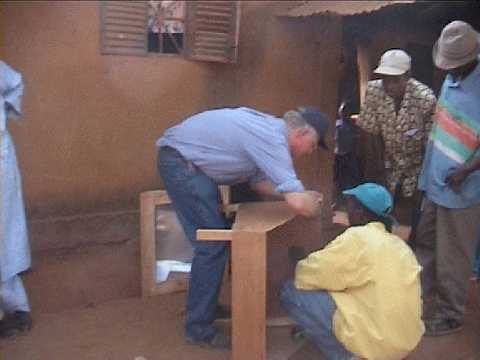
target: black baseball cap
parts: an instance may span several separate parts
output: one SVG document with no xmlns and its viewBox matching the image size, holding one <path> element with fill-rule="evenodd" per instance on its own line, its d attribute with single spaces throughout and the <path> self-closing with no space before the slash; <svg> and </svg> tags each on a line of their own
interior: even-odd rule
<svg viewBox="0 0 480 360">
<path fill-rule="evenodd" d="M 319 138 L 318 145 L 327 150 L 328 150 L 328 146 L 327 146 L 325 141 L 325 137 L 328 131 L 329 125 L 329 121 L 328 116 L 317 109 L 313 107 L 306 106 L 302 106 L 297 108 L 297 110 L 305 121 L 316 130 Z"/>
</svg>

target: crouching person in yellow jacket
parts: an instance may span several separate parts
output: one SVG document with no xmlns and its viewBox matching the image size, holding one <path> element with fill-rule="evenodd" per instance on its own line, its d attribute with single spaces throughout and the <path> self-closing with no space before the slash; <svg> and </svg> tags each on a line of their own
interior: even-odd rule
<svg viewBox="0 0 480 360">
<path fill-rule="evenodd" d="M 413 253 L 404 241 L 387 230 L 391 225 L 391 219 L 388 215 L 392 206 L 392 197 L 384 187 L 370 182 L 342 192 L 347 196 L 347 209 L 349 220 L 351 226 L 323 249 L 312 253 L 297 263 L 294 282 L 286 282 L 280 293 L 281 303 L 290 315 L 328 360 L 340 360 L 347 359 L 390 360 L 403 359 L 417 346 L 424 332 L 424 325 L 421 319 L 422 303 L 419 276 L 421 269 Z"/>
</svg>

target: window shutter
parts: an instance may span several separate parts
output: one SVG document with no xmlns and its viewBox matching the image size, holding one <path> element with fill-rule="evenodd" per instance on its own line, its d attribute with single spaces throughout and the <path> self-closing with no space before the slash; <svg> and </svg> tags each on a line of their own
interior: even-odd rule
<svg viewBox="0 0 480 360">
<path fill-rule="evenodd" d="M 147 1 L 101 1 L 101 54 L 132 55 L 147 55 L 147 43 L 148 39 L 147 32 Z"/>
<path fill-rule="evenodd" d="M 228 63 L 235 63 L 237 60 L 240 13 L 240 1 L 187 1 L 186 38 L 185 54 L 191 59 L 209 61 Z"/>
</svg>

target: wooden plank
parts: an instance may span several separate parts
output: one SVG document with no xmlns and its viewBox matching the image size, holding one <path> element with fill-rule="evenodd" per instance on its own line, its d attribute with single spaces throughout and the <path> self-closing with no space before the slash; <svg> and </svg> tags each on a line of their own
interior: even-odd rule
<svg viewBox="0 0 480 360">
<path fill-rule="evenodd" d="M 203 26 L 198 26 L 197 29 L 199 31 L 204 31 L 213 32 L 217 34 L 219 35 L 217 36 L 224 36 L 229 37 L 228 29 L 215 26 L 201 25 Z M 196 34 L 195 34 L 194 38 L 198 35 Z"/>
<path fill-rule="evenodd" d="M 105 20 L 105 25 L 106 27 L 115 26 L 122 26 L 126 28 L 135 28 L 142 29 L 146 34 L 146 25 L 143 23 L 136 21 L 118 19 L 112 18 L 113 19 L 109 19 Z"/>
<path fill-rule="evenodd" d="M 273 327 L 292 327 L 296 325 L 296 324 L 290 317 L 286 316 L 280 316 L 276 317 L 267 317 L 266 324 L 266 328 Z M 218 322 L 231 323 L 232 319 L 230 318 L 226 318 L 224 319 L 217 319 L 216 322 Z"/>
<path fill-rule="evenodd" d="M 107 6 L 111 5 L 120 6 L 130 7 L 141 8 L 146 8 L 146 1 L 113 1 L 107 0 L 109 1 L 103 1 Z"/>
<path fill-rule="evenodd" d="M 144 297 L 165 294 L 175 292 L 184 291 L 188 288 L 189 274 L 173 273 L 167 281 L 157 284 L 156 281 L 156 243 L 155 239 L 156 229 L 155 227 L 156 223 L 156 206 L 165 205 L 170 203 L 168 195 L 165 191 L 161 190 L 144 192 L 140 194 L 140 220 L 141 227 L 140 231 L 141 253 L 142 295 Z"/>
<path fill-rule="evenodd" d="M 102 54 L 121 55 L 137 55 L 145 56 L 147 53 L 147 5 L 145 1 L 133 2 L 111 1 L 101 1 L 101 36 L 100 41 Z"/>
<path fill-rule="evenodd" d="M 231 14 L 233 10 L 231 6 L 212 6 L 211 4 L 205 5 L 199 4 L 197 7 L 198 10 L 209 12 L 215 12 L 222 13 Z"/>
<path fill-rule="evenodd" d="M 197 9 L 202 12 L 201 16 L 209 16 L 207 17 L 217 16 L 224 17 L 231 16 L 232 12 L 233 12 L 231 8 L 220 8 L 206 7 L 202 7 L 198 6 Z M 208 14 L 210 15 L 205 15 Z"/>
<path fill-rule="evenodd" d="M 196 232 L 196 236 L 197 240 L 216 241 L 231 241 L 232 237 L 232 231 L 227 229 L 198 229 Z"/>
<path fill-rule="evenodd" d="M 226 59 L 227 59 L 226 53 L 225 50 L 204 49 L 195 49 L 194 54 L 203 55 L 216 56 L 220 56 Z"/>
<path fill-rule="evenodd" d="M 154 203 L 158 205 L 169 204 L 170 200 L 168 195 L 166 191 L 162 190 L 152 190 L 150 191 L 142 192 L 141 195 L 141 200 L 146 201 L 148 201 Z"/>
<path fill-rule="evenodd" d="M 163 295 L 173 293 L 186 291 L 188 289 L 189 279 L 186 275 L 183 279 L 170 279 L 163 283 L 158 284 L 151 289 L 149 296 Z"/>
<path fill-rule="evenodd" d="M 280 304 L 278 294 L 280 290 L 286 281 L 291 280 L 294 274 L 297 261 L 301 254 L 307 254 L 316 249 L 323 247 L 322 238 L 322 230 L 321 217 L 309 218 L 298 216 L 268 232 L 267 239 L 267 316 L 287 316 Z M 270 217 L 268 214 L 264 217 Z"/>
<path fill-rule="evenodd" d="M 116 2 L 121 3 L 128 4 L 132 6 L 144 6 L 145 1 L 135 0 L 133 1 L 124 0 L 120 1 L 116 1 Z"/>
<path fill-rule="evenodd" d="M 140 35 L 143 37 L 145 36 L 145 32 L 144 28 L 134 27 L 129 27 L 118 25 L 112 25 L 114 24 L 106 26 L 105 31 L 107 33 L 116 33 L 131 34 Z"/>
<path fill-rule="evenodd" d="M 131 40 L 117 39 L 119 40 L 105 39 L 104 45 L 106 49 L 107 48 L 109 47 L 116 48 L 123 48 L 140 49 L 144 49 L 144 45 L 138 41 Z"/>
<path fill-rule="evenodd" d="M 143 36 L 144 34 L 133 33 L 120 31 L 106 31 L 104 35 L 104 39 L 121 40 L 134 40 L 134 41 L 142 43 L 144 41 L 145 37 Z"/>
<path fill-rule="evenodd" d="M 269 327 L 282 327 L 293 326 L 296 324 L 290 317 L 286 316 L 280 316 L 276 317 L 268 317 L 266 322 L 266 326 Z"/>
<path fill-rule="evenodd" d="M 296 216 L 292 209 L 287 204 L 285 201 L 264 201 L 262 202 L 251 202 L 242 204 L 238 211 L 235 223 L 233 229 L 240 231 L 257 231 L 264 232 L 269 231 L 286 223 Z"/>
<path fill-rule="evenodd" d="M 237 212 L 240 205 L 241 204 L 227 204 L 222 206 L 223 211 L 227 213 L 233 213 Z"/>
<path fill-rule="evenodd" d="M 199 25 L 216 25 L 228 28 L 230 24 L 229 24 L 228 20 L 224 20 L 207 18 L 197 17 L 195 21 L 196 24 Z"/>
<path fill-rule="evenodd" d="M 225 48 L 225 44 L 227 43 L 229 39 L 227 38 L 214 38 L 206 36 L 197 36 L 195 40 L 197 41 L 195 42 L 205 42 L 215 44 L 223 44 L 224 49 Z"/>
<path fill-rule="evenodd" d="M 195 46 L 200 47 L 205 51 L 221 51 L 221 53 L 225 53 L 226 55 L 225 44 L 226 43 L 216 43 L 209 41 L 195 41 Z"/>
<path fill-rule="evenodd" d="M 230 36 L 228 27 L 226 26 L 222 26 L 213 24 L 207 25 L 209 24 L 202 24 L 198 25 L 197 23 L 196 27 L 197 31 L 208 32 L 214 33 L 218 35 L 219 36 Z"/>
<path fill-rule="evenodd" d="M 142 297 L 153 296 L 153 292 L 156 281 L 155 236 L 155 203 L 151 200 L 155 199 L 150 192 L 145 192 L 140 194 L 140 222 L 141 262 L 142 286 Z"/>
<path fill-rule="evenodd" d="M 199 39 L 195 39 L 194 44 L 196 48 L 196 50 L 208 50 L 210 47 L 213 50 L 218 49 L 216 50 L 221 49 L 223 53 L 227 54 L 228 56 L 229 46 L 229 41 L 216 40 L 212 39 L 198 38 Z"/>
<path fill-rule="evenodd" d="M 210 61 L 215 62 L 228 63 L 229 61 L 228 57 L 222 56 L 209 55 L 194 53 L 196 54 L 191 54 L 195 60 L 204 61 Z"/>
<path fill-rule="evenodd" d="M 219 188 L 220 193 L 223 205 L 226 206 L 230 205 L 231 201 L 231 195 L 230 186 L 226 185 L 220 185 Z"/>
<path fill-rule="evenodd" d="M 135 41 L 135 43 L 142 42 L 142 47 L 143 49 L 143 44 L 144 38 L 143 34 L 135 34 L 120 32 L 107 32 L 104 36 L 105 41 L 106 39 L 107 47 L 108 45 L 110 40 L 119 40 L 123 41 L 128 40 Z"/>
<path fill-rule="evenodd" d="M 108 0 L 110 1 L 103 1 L 104 5 L 107 7 L 111 7 L 111 6 L 127 8 L 136 9 L 147 9 L 148 7 L 147 2 L 145 1 L 112 1 Z"/>
<path fill-rule="evenodd" d="M 121 7 L 109 5 L 108 4 L 106 8 L 109 14 L 126 14 L 137 15 L 141 17 L 147 16 L 146 15 L 146 11 L 147 10 L 138 8 L 130 7 Z"/>
<path fill-rule="evenodd" d="M 138 23 L 145 23 L 146 21 L 147 15 L 145 14 L 141 15 L 137 15 L 126 12 L 118 12 L 108 11 L 106 14 L 105 18 L 106 20 L 115 19 L 120 19 L 134 21 Z"/>
<path fill-rule="evenodd" d="M 227 27 L 230 25 L 228 21 L 224 20 L 213 19 L 197 18 L 195 22 L 198 24 L 196 25 L 203 24 L 215 24 L 222 25 L 226 27 Z"/>
<path fill-rule="evenodd" d="M 359 79 L 360 103 L 363 104 L 367 86 L 370 76 L 371 70 L 369 58 L 369 50 L 366 45 L 362 43 L 357 43 L 357 59 Z"/>
<path fill-rule="evenodd" d="M 222 6 L 229 5 L 231 5 L 232 1 L 216 1 L 218 0 L 213 1 L 209 0 L 211 1 L 197 1 L 195 2 L 199 5 L 208 5 L 213 3 L 218 4 Z"/>
<path fill-rule="evenodd" d="M 110 2 L 107 2 L 105 7 L 110 11 L 119 11 L 132 13 L 137 14 L 143 14 L 147 11 L 147 7 L 145 6 L 133 6 L 129 4 L 124 4 L 123 2 L 117 3 L 113 3 L 109 1 Z"/>
<path fill-rule="evenodd" d="M 239 360 L 252 359 L 259 360 L 266 360 L 266 276 L 267 272 L 266 261 L 266 238 L 265 233 L 256 233 L 239 231 L 233 233 L 232 250 L 232 333 L 233 337 L 232 360 Z"/>
<path fill-rule="evenodd" d="M 195 2 L 199 5 L 197 6 L 212 6 L 227 7 L 231 7 L 234 2 L 232 1 L 220 1 L 214 0 L 216 1 L 197 1 Z"/>
<path fill-rule="evenodd" d="M 126 18 L 135 20 L 140 21 L 144 21 L 147 16 L 147 13 L 139 14 L 141 13 L 133 13 L 129 11 L 109 10 L 106 11 L 106 16 L 108 17 L 121 18 Z"/>
<path fill-rule="evenodd" d="M 228 39 L 228 35 L 227 33 L 211 31 L 204 31 L 200 30 L 196 32 L 198 36 L 202 36 L 214 38 Z"/>
<path fill-rule="evenodd" d="M 203 2 L 199 1 L 195 1 L 196 3 L 197 8 L 207 8 L 216 10 L 217 9 L 224 9 L 231 8 L 232 6 L 232 1 L 226 2 L 217 1 Z"/>
<path fill-rule="evenodd" d="M 236 62 L 237 54 L 236 46 L 238 38 L 237 34 L 239 17 L 239 1 L 234 1 L 221 4 L 217 2 L 193 2 L 187 2 L 187 18 L 185 23 L 187 30 L 186 32 L 185 53 L 189 58 L 197 60 L 223 62 Z M 210 41 L 209 36 L 217 38 L 225 38 L 221 50 L 219 45 L 222 41 Z M 215 33 L 208 35 L 205 32 Z M 198 34 L 199 30 L 204 34 Z M 206 36 L 201 38 L 200 35 Z"/>
<path fill-rule="evenodd" d="M 101 53 L 105 55 L 123 55 L 130 56 L 128 55 L 135 56 L 146 56 L 146 53 L 143 47 L 142 49 L 139 48 L 130 48 L 114 47 L 110 47 L 103 45 Z"/>
<path fill-rule="evenodd" d="M 128 20 L 132 22 L 133 23 L 145 23 L 146 19 L 146 17 L 135 16 L 126 14 L 115 14 L 111 12 L 107 12 L 105 16 L 105 20 Z"/>
<path fill-rule="evenodd" d="M 232 17 L 231 13 L 226 13 L 214 11 L 208 11 L 199 10 L 198 9 L 197 14 L 199 17 L 205 17 L 209 18 L 209 19 L 213 17 L 216 18 L 225 18 L 229 19 Z"/>
<path fill-rule="evenodd" d="M 238 59 L 238 50 L 240 31 L 241 9 L 241 5 L 240 1 L 236 1 L 234 5 L 235 7 L 234 21 L 231 21 L 230 26 L 230 32 L 232 35 L 232 42 L 230 48 L 230 63 L 237 63 Z"/>
</svg>

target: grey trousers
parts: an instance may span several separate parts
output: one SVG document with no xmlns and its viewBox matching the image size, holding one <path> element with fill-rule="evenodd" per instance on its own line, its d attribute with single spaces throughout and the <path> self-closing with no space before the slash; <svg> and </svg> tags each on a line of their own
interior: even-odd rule
<svg viewBox="0 0 480 360">
<path fill-rule="evenodd" d="M 476 244 L 477 227 L 480 217 L 480 204 L 469 208 L 459 209 L 449 209 L 436 204 L 425 197 L 416 236 L 416 255 L 419 262 L 423 267 L 421 275 L 421 280 L 424 299 L 427 298 L 434 311 L 429 317 L 439 319 L 454 319 L 462 323 L 465 310 L 466 297 L 473 264 Z"/>
</svg>

